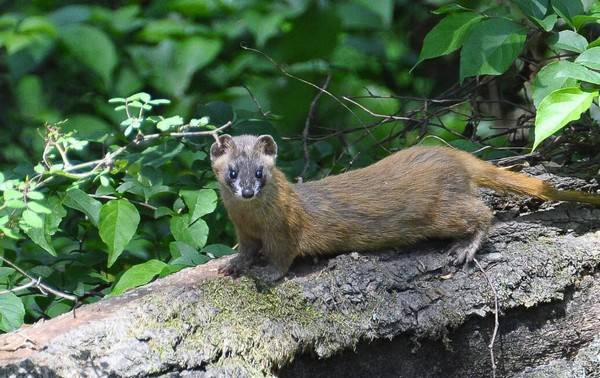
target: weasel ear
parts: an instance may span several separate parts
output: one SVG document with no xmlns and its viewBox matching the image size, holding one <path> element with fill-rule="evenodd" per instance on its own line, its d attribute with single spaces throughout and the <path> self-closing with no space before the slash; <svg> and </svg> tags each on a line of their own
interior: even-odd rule
<svg viewBox="0 0 600 378">
<path fill-rule="evenodd" d="M 255 147 L 256 148 L 266 155 L 275 157 L 277 154 L 277 145 L 272 136 L 268 135 L 262 135 L 258 137 Z"/>
<path fill-rule="evenodd" d="M 227 134 L 223 134 L 218 137 L 219 142 L 214 142 L 210 149 L 211 160 L 213 161 L 226 153 L 231 150 L 234 146 L 233 138 Z"/>
</svg>

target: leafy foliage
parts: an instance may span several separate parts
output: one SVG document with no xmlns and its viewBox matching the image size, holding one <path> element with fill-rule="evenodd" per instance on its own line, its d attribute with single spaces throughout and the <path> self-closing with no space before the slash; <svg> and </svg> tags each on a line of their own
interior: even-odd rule
<svg viewBox="0 0 600 378">
<path fill-rule="evenodd" d="M 600 11 L 597 7 L 591 9 L 590 14 L 586 14 L 581 0 L 517 0 L 515 2 L 523 13 L 540 29 L 547 32 L 552 31 L 555 25 L 562 21 L 576 29 L 553 31 L 547 40 L 549 48 L 556 52 L 565 51 L 575 53 L 569 56 L 570 60 L 559 60 L 543 66 L 534 79 L 532 96 L 538 112 L 535 122 L 535 138 L 533 149 L 537 148 L 541 142 L 574 120 L 579 120 L 581 115 L 591 107 L 594 99 L 598 97 L 598 89 L 600 85 L 600 72 L 593 71 L 599 67 L 596 62 L 598 54 L 597 48 L 578 30 L 588 22 L 597 22 L 600 18 Z M 461 47 L 460 74 L 461 83 L 466 77 L 482 75 L 500 75 L 505 73 L 515 62 L 524 49 L 527 29 L 506 17 L 515 17 L 511 14 L 503 14 L 501 9 L 493 9 L 493 12 L 501 12 L 497 16 L 485 17 L 485 13 L 477 14 L 460 7 L 455 7 L 434 27 L 425 38 L 420 60 L 447 54 Z M 445 48 L 440 47 L 441 40 L 445 42 Z"/>
</svg>

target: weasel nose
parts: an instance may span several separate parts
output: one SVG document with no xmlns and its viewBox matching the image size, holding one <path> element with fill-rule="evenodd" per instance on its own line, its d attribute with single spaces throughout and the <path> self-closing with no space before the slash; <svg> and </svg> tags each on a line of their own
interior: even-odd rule
<svg viewBox="0 0 600 378">
<path fill-rule="evenodd" d="M 243 189 L 242 192 L 242 197 L 248 199 L 253 197 L 254 195 L 254 190 L 250 189 Z"/>
</svg>

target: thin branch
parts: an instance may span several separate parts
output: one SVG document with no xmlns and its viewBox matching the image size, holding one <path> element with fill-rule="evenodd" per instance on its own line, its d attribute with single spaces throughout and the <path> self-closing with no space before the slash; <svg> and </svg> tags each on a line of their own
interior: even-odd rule
<svg viewBox="0 0 600 378">
<path fill-rule="evenodd" d="M 260 114 L 264 117 L 269 117 L 267 116 L 271 113 L 269 112 L 264 112 L 259 101 L 250 89 L 250 88 L 245 85 L 242 85 L 242 87 L 246 89 L 252 100 L 255 104 Z"/>
<path fill-rule="evenodd" d="M 61 291 L 55 289 L 41 282 L 41 278 L 35 278 L 30 275 L 25 271 L 4 257 L 0 255 L 0 260 L 7 264 L 21 274 L 29 279 L 32 287 L 36 287 L 43 295 L 47 295 L 48 292 L 56 296 L 75 302 L 77 302 L 77 297 L 73 295 L 67 294 Z"/>
<path fill-rule="evenodd" d="M 299 179 L 303 181 L 309 167 L 310 159 L 308 147 L 308 140 L 310 125 L 315 115 L 316 111 L 316 106 L 319 100 L 323 93 L 323 91 L 319 91 L 315 96 L 312 101 L 310 105 L 309 111 L 306 118 L 304 128 L 302 134 L 304 157 L 304 165 L 300 175 L 299 174 Z M 325 91 L 329 85 L 331 78 L 331 74 L 328 74 L 322 87 Z"/>
<path fill-rule="evenodd" d="M 497 291 L 495 287 L 490 278 L 477 259 L 473 259 L 474 262 L 484 276 L 489 286 L 493 293 L 494 299 L 494 319 L 495 323 L 491 339 L 488 345 L 492 367 L 492 377 L 496 378 L 496 364 L 493 349 L 499 326 L 499 311 L 498 296 Z"/>
<path fill-rule="evenodd" d="M 193 132 L 180 132 L 160 133 L 144 135 L 139 135 L 132 141 L 126 145 L 120 147 L 113 152 L 107 153 L 104 158 L 67 167 L 62 171 L 69 173 L 74 177 L 80 179 L 88 177 L 96 173 L 100 168 L 112 165 L 115 158 L 125 152 L 130 147 L 133 145 L 137 145 L 161 137 L 172 137 L 176 138 L 191 137 L 211 135 L 218 143 L 218 133 L 232 125 L 232 121 L 229 121 L 218 128 L 212 130 Z M 39 182 L 36 187 L 40 187 L 52 180 L 54 176 L 50 176 L 44 180 Z M 72 173 L 74 172 L 88 167 L 93 167 L 90 171 L 81 173 Z M 35 177 L 40 177 L 43 175 L 39 175 Z M 188 124 L 181 127 L 189 126 Z"/>
<path fill-rule="evenodd" d="M 383 118 L 385 120 L 413 120 L 413 118 L 409 117 L 403 117 L 392 115 L 388 115 L 380 114 L 373 112 L 361 104 L 357 102 L 346 96 L 342 96 L 342 100 L 343 99 L 357 106 L 362 109 L 362 110 L 375 117 Z"/>
</svg>

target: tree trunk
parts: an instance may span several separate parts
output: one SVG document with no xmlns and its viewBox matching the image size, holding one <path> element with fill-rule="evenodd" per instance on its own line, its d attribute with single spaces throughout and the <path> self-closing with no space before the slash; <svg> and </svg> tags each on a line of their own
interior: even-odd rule
<svg viewBox="0 0 600 378">
<path fill-rule="evenodd" d="M 497 214 L 498 221 L 478 258 L 486 276 L 474 265 L 464 269 L 450 265 L 444 242 L 429 243 L 402 251 L 343 254 L 326 260 L 297 262 L 286 279 L 272 286 L 250 277 L 235 279 L 219 276 L 216 271 L 226 258 L 185 270 L 114 298 L 108 298 L 78 309 L 75 317 L 70 313 L 0 337 L 0 376 L 126 376 L 211 377 L 215 376 L 348 377 L 370 376 L 409 377 L 487 377 L 493 374 L 488 346 L 494 327 L 494 294 L 487 277 L 495 288 L 500 309 L 500 326 L 494 345 L 498 376 L 542 377 L 569 376 L 600 376 L 600 210 L 575 204 L 543 205 L 541 209 L 520 214 L 532 201 L 497 200 L 488 196 L 489 202 L 506 208 Z"/>
</svg>

